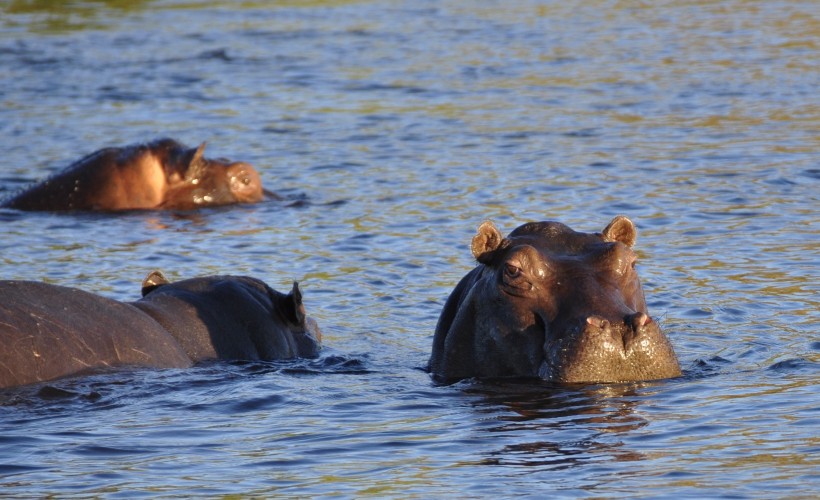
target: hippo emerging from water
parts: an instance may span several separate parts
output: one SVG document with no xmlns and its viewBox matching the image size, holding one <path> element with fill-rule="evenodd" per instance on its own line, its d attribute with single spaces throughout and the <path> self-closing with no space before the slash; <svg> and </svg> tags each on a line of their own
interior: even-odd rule
<svg viewBox="0 0 820 500">
<path fill-rule="evenodd" d="M 156 270 L 143 281 L 143 298 L 134 302 L 121 302 L 76 289 L 29 281 L 0 281 L 0 387 L 9 387 L 50 380 L 78 373 L 114 366 L 187 367 L 197 362 L 212 359 L 271 360 L 317 356 L 320 348 L 321 334 L 315 322 L 306 316 L 299 287 L 295 282 L 289 294 L 278 293 L 261 281 L 250 277 L 220 276 L 201 277 L 170 283 Z"/>
<path fill-rule="evenodd" d="M 447 300 L 436 328 L 429 368 L 436 381 L 449 382 L 472 377 L 536 377 L 550 381 L 580 383 L 634 381 L 675 377 L 682 373 L 670 342 L 649 315 L 635 266 L 636 256 L 632 249 L 636 238 L 636 228 L 628 218 L 619 215 L 600 233 L 579 233 L 558 222 L 531 222 L 518 227 L 505 239 L 490 221 L 482 224 L 472 242 L 472 253 L 480 264 L 463 278 Z"/>
<path fill-rule="evenodd" d="M 175 140 L 165 138 L 150 143 L 123 147 L 102 149 L 79 160 L 62 171 L 3 202 L 0 206 L 22 210 L 39 211 L 97 210 L 110 211 L 141 209 L 175 209 L 182 210 L 239 203 L 254 203 L 263 200 L 265 194 L 258 173 L 250 164 L 221 159 L 211 160 L 203 157 L 205 142 L 196 148 L 188 148 Z"/>
</svg>

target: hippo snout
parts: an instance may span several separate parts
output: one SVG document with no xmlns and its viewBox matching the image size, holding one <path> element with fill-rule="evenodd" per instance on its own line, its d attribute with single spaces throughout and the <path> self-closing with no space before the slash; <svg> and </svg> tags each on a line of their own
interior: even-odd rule
<svg viewBox="0 0 820 500">
<path fill-rule="evenodd" d="M 552 341 L 547 341 L 544 347 L 544 360 L 539 370 L 539 377 L 546 380 L 565 382 L 623 382 L 675 377 L 681 374 L 674 351 L 657 323 L 646 313 L 638 312 L 625 315 L 620 319 L 608 319 L 600 315 L 591 315 L 577 322 L 577 326 L 561 332 L 554 332 Z"/>
<path fill-rule="evenodd" d="M 616 346 L 619 342 L 624 351 L 629 350 L 632 344 L 651 329 L 656 335 L 660 333 L 656 323 L 647 314 L 640 312 L 626 315 L 621 322 L 612 322 L 598 315 L 592 315 L 587 317 L 583 326 L 585 335 L 609 335 Z"/>
<path fill-rule="evenodd" d="M 636 331 L 645 326 L 652 323 L 652 319 L 647 314 L 640 312 L 635 313 L 624 316 L 624 323 L 632 329 L 632 331 Z M 599 328 L 606 328 L 610 325 L 609 321 L 600 316 L 592 315 L 586 318 L 586 323 Z"/>
<path fill-rule="evenodd" d="M 636 343 L 641 341 L 643 337 L 660 335 L 660 330 L 657 325 L 648 314 L 640 312 L 624 316 L 621 321 L 611 321 L 601 316 L 596 315 L 588 316 L 582 326 L 582 336 L 595 339 L 601 344 L 601 348 L 627 354 L 633 349 Z"/>
</svg>

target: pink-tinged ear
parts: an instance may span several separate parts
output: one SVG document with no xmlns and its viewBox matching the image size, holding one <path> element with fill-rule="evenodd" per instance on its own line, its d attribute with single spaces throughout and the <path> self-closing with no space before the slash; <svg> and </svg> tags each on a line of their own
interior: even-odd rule
<svg viewBox="0 0 820 500">
<path fill-rule="evenodd" d="M 150 272 L 142 282 L 141 295 L 144 297 L 156 289 L 162 286 L 170 283 L 170 281 L 166 278 L 162 272 L 158 270 L 155 270 Z"/>
<path fill-rule="evenodd" d="M 471 247 L 472 253 L 475 259 L 480 263 L 487 264 L 492 261 L 493 254 L 498 248 L 502 246 L 503 237 L 492 221 L 489 220 L 482 223 L 479 227 L 476 235 L 472 238 Z"/>
<path fill-rule="evenodd" d="M 636 227 L 630 219 L 624 216 L 616 216 L 607 226 L 602 233 L 604 240 L 610 242 L 620 242 L 631 248 L 635 244 L 637 235 Z"/>
</svg>

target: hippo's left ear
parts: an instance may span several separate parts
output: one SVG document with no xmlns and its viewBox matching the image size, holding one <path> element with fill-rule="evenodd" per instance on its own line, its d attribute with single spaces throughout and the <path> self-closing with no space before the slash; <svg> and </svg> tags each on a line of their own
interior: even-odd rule
<svg viewBox="0 0 820 500">
<path fill-rule="evenodd" d="M 503 236 L 496 227 L 493 222 L 488 220 L 482 223 L 479 227 L 476 235 L 472 238 L 471 245 L 472 254 L 479 263 L 485 264 L 489 264 L 492 260 L 494 252 L 501 247 L 504 240 Z"/>
<path fill-rule="evenodd" d="M 166 278 L 162 272 L 158 270 L 154 270 L 148 274 L 142 283 L 141 295 L 144 297 L 156 289 L 162 286 L 170 283 L 170 281 Z"/>
<path fill-rule="evenodd" d="M 607 226 L 602 233 L 604 240 L 608 242 L 621 242 L 631 248 L 636 242 L 637 231 L 632 221 L 628 218 L 624 216 L 616 216 Z"/>
<path fill-rule="evenodd" d="M 294 281 L 291 292 L 285 297 L 285 313 L 289 320 L 293 321 L 296 325 L 304 325 L 306 316 L 305 309 L 302 300 L 302 295 L 299 287 L 298 282 Z"/>
</svg>

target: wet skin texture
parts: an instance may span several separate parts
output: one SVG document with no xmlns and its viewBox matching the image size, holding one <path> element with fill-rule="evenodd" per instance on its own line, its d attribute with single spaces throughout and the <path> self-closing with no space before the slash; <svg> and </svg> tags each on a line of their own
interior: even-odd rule
<svg viewBox="0 0 820 500">
<path fill-rule="evenodd" d="M 196 148 L 189 148 L 172 139 L 160 139 L 147 144 L 102 149 L 83 158 L 58 173 L 3 202 L 0 206 L 31 211 L 112 211 L 142 209 L 166 209 L 187 210 L 202 207 L 263 201 L 265 193 L 259 175 L 250 164 L 222 159 L 211 160 L 203 157 L 205 142 Z"/>
<path fill-rule="evenodd" d="M 222 276 L 201 277 L 170 283 L 157 271 L 148 275 L 143 284 L 143 298 L 134 302 L 120 302 L 77 289 L 29 281 L 0 281 L 0 343 L 0 387 L 13 387 L 115 366 L 187 367 L 197 362 L 213 359 L 272 360 L 317 356 L 320 348 L 321 334 L 315 322 L 306 316 L 299 287 L 295 282 L 289 294 L 278 293 L 261 281 L 250 277 Z"/>
<path fill-rule="evenodd" d="M 579 233 L 558 222 L 533 222 L 521 225 L 505 239 L 490 221 L 482 224 L 472 242 L 472 253 L 480 264 L 463 278 L 447 300 L 436 329 L 429 366 L 430 372 L 437 381 L 447 383 L 466 378 L 535 377 L 550 381 L 574 383 L 612 382 L 659 379 L 679 376 L 681 372 L 673 347 L 649 314 L 635 267 L 636 256 L 632 249 L 636 238 L 636 226 L 627 218 L 619 215 L 600 233 Z"/>
</svg>

